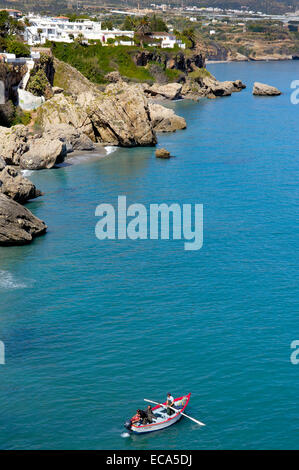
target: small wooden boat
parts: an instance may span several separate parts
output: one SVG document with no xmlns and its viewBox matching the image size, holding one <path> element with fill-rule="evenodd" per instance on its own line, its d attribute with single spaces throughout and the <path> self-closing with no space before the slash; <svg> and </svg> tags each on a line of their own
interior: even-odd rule
<svg viewBox="0 0 299 470">
<path fill-rule="evenodd" d="M 169 415 L 167 413 L 166 402 L 160 405 L 155 406 L 152 410 L 155 417 L 152 423 L 146 424 L 139 423 L 137 424 L 133 424 L 129 421 L 125 423 L 125 427 L 132 433 L 141 434 L 161 430 L 170 426 L 174 424 L 180 420 L 184 411 L 188 404 L 190 399 L 191 393 L 189 394 L 175 399 L 173 407 L 173 414 Z"/>
</svg>

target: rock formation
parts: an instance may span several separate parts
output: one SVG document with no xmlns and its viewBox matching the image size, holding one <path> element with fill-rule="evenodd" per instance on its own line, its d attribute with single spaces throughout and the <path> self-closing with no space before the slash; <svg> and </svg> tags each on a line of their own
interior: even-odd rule
<svg viewBox="0 0 299 470">
<path fill-rule="evenodd" d="M 6 164 L 6 163 L 3 157 L 0 157 L 0 171 L 1 171 L 5 168 Z"/>
<path fill-rule="evenodd" d="M 81 130 L 74 127 L 68 124 L 61 123 L 56 125 L 48 126 L 47 130 L 43 134 L 43 138 L 52 140 L 58 139 L 66 145 L 66 149 L 67 153 L 75 151 L 90 151 L 95 149 L 95 146 L 92 140 L 85 134 Z"/>
<path fill-rule="evenodd" d="M 41 125 L 46 131 L 62 123 L 71 125 L 88 136 L 94 141 L 104 144 L 125 146 L 152 145 L 156 144 L 156 138 L 150 118 L 148 104 L 141 85 L 130 85 L 124 82 L 116 82 L 107 86 L 105 92 L 96 92 L 83 88 L 76 98 L 57 94 L 38 109 L 38 119 Z"/>
<path fill-rule="evenodd" d="M 253 88 L 253 92 L 252 90 L 253 95 L 264 96 L 276 96 L 281 95 L 281 91 L 276 88 L 276 87 L 261 83 L 257 82 L 255 82 Z"/>
<path fill-rule="evenodd" d="M 4 194 L 17 202 L 22 204 L 31 199 L 37 198 L 43 194 L 39 191 L 31 181 L 26 178 L 24 178 L 16 168 L 11 166 L 6 166 L 0 173 L 0 193 Z"/>
<path fill-rule="evenodd" d="M 156 158 L 169 159 L 170 157 L 171 156 L 169 151 L 168 151 L 164 148 L 160 148 L 155 151 Z"/>
<path fill-rule="evenodd" d="M 186 122 L 184 118 L 176 115 L 174 111 L 158 104 L 150 103 L 149 106 L 150 114 L 154 129 L 158 132 L 173 132 L 177 130 L 184 129 L 186 128 Z"/>
<path fill-rule="evenodd" d="M 176 83 L 169 83 L 165 85 L 163 85 L 155 84 L 150 87 L 145 86 L 144 91 L 147 95 L 152 96 L 158 96 L 171 100 L 177 99 L 182 97 L 181 96 L 182 84 Z"/>
<path fill-rule="evenodd" d="M 190 78 L 186 80 L 185 84 L 183 85 L 181 93 L 184 98 L 195 99 L 195 100 L 204 97 L 213 98 L 223 96 L 230 96 L 234 92 L 238 92 L 247 87 L 240 80 L 230 81 L 225 81 L 221 82 L 217 80 L 212 76 L 206 75 L 208 76 L 199 77 L 194 79 Z"/>
<path fill-rule="evenodd" d="M 0 127 L 0 155 L 7 165 L 18 165 L 19 163 L 20 156 L 29 149 L 28 142 L 28 136 L 29 132 L 27 127 L 23 125 L 17 125 L 10 128 Z"/>
<path fill-rule="evenodd" d="M 96 98 L 85 110 L 92 124 L 94 131 L 94 136 L 96 141 L 104 144 L 117 145 L 129 147 L 143 145 L 141 146 L 155 145 L 157 141 L 150 118 L 148 102 L 145 96 L 141 85 L 130 85 L 123 82 L 107 85 L 105 92 Z"/>
<path fill-rule="evenodd" d="M 19 163 L 22 169 L 28 169 L 33 170 L 48 169 L 53 168 L 57 164 L 62 162 L 66 154 L 66 144 L 57 138 L 53 140 L 44 138 L 31 139 L 29 150 L 22 155 L 21 155 Z"/>
<path fill-rule="evenodd" d="M 4 194 L 0 194 L 0 245 L 4 246 L 13 245 L 20 245 L 30 243 L 34 237 L 38 236 L 46 232 L 47 227 L 44 222 L 36 217 L 27 209 L 11 199 Z"/>
</svg>

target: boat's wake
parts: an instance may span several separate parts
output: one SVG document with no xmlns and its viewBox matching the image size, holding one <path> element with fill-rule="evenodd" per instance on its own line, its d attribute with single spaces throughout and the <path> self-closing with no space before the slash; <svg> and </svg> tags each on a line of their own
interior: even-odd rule
<svg viewBox="0 0 299 470">
<path fill-rule="evenodd" d="M 127 432 L 123 432 L 121 435 L 122 438 L 125 438 L 130 437 L 130 434 Z"/>
</svg>

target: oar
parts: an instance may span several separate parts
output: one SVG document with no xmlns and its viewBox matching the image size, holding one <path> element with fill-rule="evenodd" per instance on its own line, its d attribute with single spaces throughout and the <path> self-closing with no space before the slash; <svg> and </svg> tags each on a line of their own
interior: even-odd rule
<svg viewBox="0 0 299 470">
<path fill-rule="evenodd" d="M 205 426 L 205 424 L 187 415 L 179 410 L 176 409 L 170 406 L 159 403 L 151 400 L 145 399 L 144 400 L 144 401 L 149 402 L 154 404 L 159 405 L 166 408 L 168 407 L 176 412 L 178 412 L 182 415 L 198 424 L 202 426 Z"/>
</svg>

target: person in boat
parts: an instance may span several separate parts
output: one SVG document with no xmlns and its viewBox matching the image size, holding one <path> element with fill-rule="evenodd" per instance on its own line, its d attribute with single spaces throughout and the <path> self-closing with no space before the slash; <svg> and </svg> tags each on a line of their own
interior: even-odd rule
<svg viewBox="0 0 299 470">
<path fill-rule="evenodd" d="M 172 395 L 170 394 L 172 393 L 168 393 L 167 396 L 166 402 L 167 408 L 167 413 L 169 416 L 173 414 L 174 412 L 175 411 L 170 408 L 171 407 L 175 406 L 174 405 L 174 399 Z"/>
<path fill-rule="evenodd" d="M 146 424 L 147 420 L 147 413 L 144 411 L 140 409 L 138 409 L 136 414 L 132 419 L 132 424 L 137 424 L 139 423 Z"/>
<path fill-rule="evenodd" d="M 135 425 L 139 423 L 141 419 L 140 410 L 137 410 L 135 415 L 131 418 L 131 424 L 135 424 Z"/>
<path fill-rule="evenodd" d="M 152 421 L 156 418 L 153 412 L 151 405 L 148 405 L 147 408 L 146 412 L 147 418 L 147 424 L 150 424 L 154 422 Z"/>
</svg>

